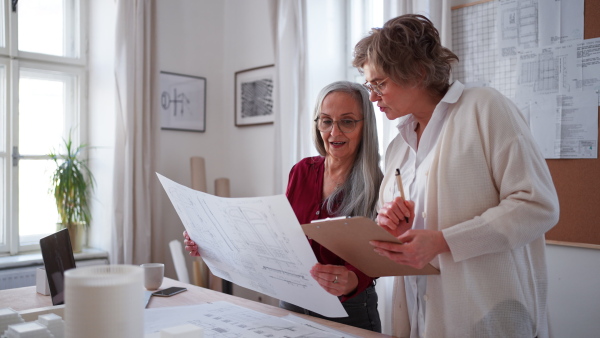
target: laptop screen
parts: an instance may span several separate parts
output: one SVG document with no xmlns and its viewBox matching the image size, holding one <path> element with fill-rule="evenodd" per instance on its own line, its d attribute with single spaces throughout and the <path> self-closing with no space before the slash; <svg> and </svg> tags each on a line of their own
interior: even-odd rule
<svg viewBox="0 0 600 338">
<path fill-rule="evenodd" d="M 53 305 L 59 305 L 64 303 L 64 272 L 75 267 L 75 261 L 69 236 L 68 229 L 64 229 L 39 240 L 44 263 Z"/>
</svg>

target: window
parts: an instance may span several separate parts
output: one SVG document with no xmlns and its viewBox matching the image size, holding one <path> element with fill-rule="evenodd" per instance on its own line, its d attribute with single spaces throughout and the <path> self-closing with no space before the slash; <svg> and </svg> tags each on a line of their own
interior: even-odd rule
<svg viewBox="0 0 600 338">
<path fill-rule="evenodd" d="M 348 58 L 347 62 L 348 66 L 347 77 L 348 81 L 355 81 L 360 83 L 364 83 L 364 77 L 359 73 L 357 69 L 352 66 L 352 62 L 354 47 L 359 40 L 366 36 L 373 27 L 382 27 L 384 23 L 384 0 L 352 0 L 348 3 L 350 7 L 348 11 L 347 29 L 348 49 L 347 54 Z"/>
<path fill-rule="evenodd" d="M 348 49 L 346 55 L 348 56 L 347 63 L 348 66 L 346 76 L 347 80 L 357 82 L 361 84 L 365 82 L 365 78 L 352 64 L 354 47 L 359 40 L 366 36 L 373 27 L 382 27 L 384 23 L 384 0 L 353 0 L 349 2 L 350 7 L 347 11 L 348 15 L 347 37 L 348 41 L 347 45 Z M 385 122 L 386 118 L 384 115 L 380 114 L 378 109 L 375 105 L 375 113 L 377 125 L 379 145 L 379 150 L 381 157 L 381 165 L 383 169 L 384 154 L 390 139 L 384 131 L 389 122 Z"/>
<path fill-rule="evenodd" d="M 13 0 L 0 0 L 2 5 L 0 9 L 0 120 L 0 205 L 0 254 L 14 254 L 39 248 L 40 238 L 56 231 L 56 224 L 59 220 L 53 197 L 49 191 L 54 162 L 47 156 L 51 152 L 61 152 L 62 140 L 71 134 L 75 144 L 84 142 L 87 128 L 85 124 L 86 58 L 82 48 L 85 34 L 83 11 L 84 0 L 32 0 L 20 1 L 13 7 Z"/>
</svg>

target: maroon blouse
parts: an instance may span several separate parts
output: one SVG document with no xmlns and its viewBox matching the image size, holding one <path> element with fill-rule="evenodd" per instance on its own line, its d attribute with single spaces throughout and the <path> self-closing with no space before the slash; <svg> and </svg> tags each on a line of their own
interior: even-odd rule
<svg viewBox="0 0 600 338">
<path fill-rule="evenodd" d="M 337 216 L 328 214 L 327 208 L 322 199 L 324 168 L 324 157 L 318 156 L 305 158 L 297 163 L 290 171 L 286 195 L 301 225 L 309 223 L 313 220 Z M 342 302 L 353 297 L 363 291 L 372 284 L 373 279 L 345 261 L 312 239 L 308 239 L 318 261 L 323 264 L 342 265 L 352 271 L 354 271 L 358 278 L 358 285 L 354 292 L 340 297 Z"/>
</svg>

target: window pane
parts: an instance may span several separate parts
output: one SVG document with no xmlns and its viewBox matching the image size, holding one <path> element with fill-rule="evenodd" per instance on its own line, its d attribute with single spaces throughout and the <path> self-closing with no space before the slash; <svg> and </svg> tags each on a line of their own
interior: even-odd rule
<svg viewBox="0 0 600 338">
<path fill-rule="evenodd" d="M 19 88 L 19 152 L 24 155 L 44 155 L 56 150 L 62 142 L 63 135 L 67 135 L 69 130 L 67 124 L 76 123 L 72 119 L 73 101 L 72 94 L 75 90 L 73 76 L 40 71 L 22 69 L 20 73 Z"/>
<path fill-rule="evenodd" d="M 7 93 L 6 90 L 6 65 L 0 63 L 0 246 L 5 246 L 7 243 L 7 230 L 6 226 L 7 218 L 7 204 L 5 203 L 7 196 L 7 190 L 5 186 L 6 178 L 6 169 L 7 161 L 9 161 L 9 155 L 6 151 L 7 132 L 6 123 L 6 109 L 7 111 L 6 98 Z"/>
<path fill-rule="evenodd" d="M 24 237 L 32 236 L 39 237 L 56 231 L 56 224 L 59 220 L 58 213 L 56 209 L 54 198 L 49 192 L 51 184 L 51 176 L 56 164 L 51 160 L 19 160 L 19 235 L 21 239 L 21 245 L 26 245 L 22 242 Z"/>
<path fill-rule="evenodd" d="M 5 23 L 6 25 L 5 19 L 4 6 L 3 2 L 0 2 L 0 47 L 6 47 L 5 32 Z"/>
<path fill-rule="evenodd" d="M 78 20 L 74 6 L 75 1 L 71 0 L 28 0 L 18 2 L 18 28 L 19 50 L 24 51 L 68 57 L 78 57 L 78 39 L 79 33 L 76 29 Z"/>
<path fill-rule="evenodd" d="M 7 241 L 5 222 L 6 221 L 5 198 L 6 190 L 4 185 L 5 181 L 5 173 L 4 171 L 6 163 L 6 159 L 1 157 L 0 158 L 0 246 L 6 245 Z"/>
<path fill-rule="evenodd" d="M 5 131 L 7 131 L 6 126 L 7 119 L 6 118 L 6 112 L 8 108 L 6 104 L 7 102 L 6 98 L 7 92 L 6 87 L 7 89 L 6 82 L 7 82 L 6 75 L 6 67 L 4 64 L 0 64 L 0 136 L 0 153 L 7 151 L 6 150 L 6 142 Z"/>
</svg>

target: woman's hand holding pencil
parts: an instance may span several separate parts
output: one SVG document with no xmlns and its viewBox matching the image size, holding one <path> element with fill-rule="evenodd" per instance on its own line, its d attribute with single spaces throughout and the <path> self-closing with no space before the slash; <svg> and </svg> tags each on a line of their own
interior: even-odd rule
<svg viewBox="0 0 600 338">
<path fill-rule="evenodd" d="M 400 174 L 400 170 L 396 169 L 396 182 L 400 195 L 390 202 L 384 203 L 382 207 L 378 212 L 377 221 L 378 224 L 396 237 L 401 235 L 412 227 L 409 219 L 414 219 L 414 202 L 405 200 L 404 191 Z"/>
<path fill-rule="evenodd" d="M 397 237 L 401 235 L 412 227 L 411 223 L 406 221 L 414 218 L 413 212 L 414 208 L 414 202 L 410 201 L 406 201 L 401 197 L 397 197 L 391 202 L 385 203 L 379 211 L 377 218 L 377 222 L 380 227 L 382 227 L 395 237 Z"/>
<path fill-rule="evenodd" d="M 401 195 L 401 198 L 405 201 L 406 201 L 403 185 L 399 169 L 396 169 L 395 174 L 396 179 L 397 187 Z M 405 216 L 406 223 L 410 223 L 410 220 L 408 216 Z"/>
</svg>

